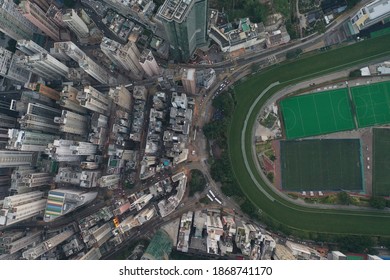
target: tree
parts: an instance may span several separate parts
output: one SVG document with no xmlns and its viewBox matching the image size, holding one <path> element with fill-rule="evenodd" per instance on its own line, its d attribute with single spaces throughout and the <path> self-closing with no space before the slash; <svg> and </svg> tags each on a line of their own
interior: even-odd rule
<svg viewBox="0 0 390 280">
<path fill-rule="evenodd" d="M 385 198 L 381 197 L 371 197 L 369 201 L 370 206 L 377 209 L 384 209 L 386 206 L 386 202 Z"/>
<path fill-rule="evenodd" d="M 15 52 L 16 51 L 16 47 L 17 41 L 13 39 L 10 39 L 7 44 L 7 45 L 6 49 L 12 52 Z"/>
<path fill-rule="evenodd" d="M 203 174 L 200 170 L 194 169 L 196 170 L 191 170 L 191 179 L 189 183 L 189 196 L 193 196 L 196 192 L 202 192 L 205 188 L 206 184 L 206 180 Z"/>
<path fill-rule="evenodd" d="M 348 193 L 343 191 L 337 194 L 337 198 L 339 203 L 345 205 L 349 205 L 351 203 L 351 199 Z"/>
<path fill-rule="evenodd" d="M 339 244 L 341 251 L 345 252 L 362 253 L 367 253 L 372 247 L 376 246 L 376 243 L 374 238 L 367 236 L 350 235 L 346 235 L 337 238 L 337 243 Z"/>
</svg>

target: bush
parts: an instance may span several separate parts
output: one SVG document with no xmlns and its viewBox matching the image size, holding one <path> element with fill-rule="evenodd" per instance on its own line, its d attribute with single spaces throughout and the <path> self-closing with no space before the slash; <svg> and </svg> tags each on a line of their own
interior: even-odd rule
<svg viewBox="0 0 390 280">
<path fill-rule="evenodd" d="M 200 170 L 194 169 L 196 170 L 191 170 L 191 179 L 189 183 L 189 196 L 193 196 L 196 192 L 202 192 L 205 188 L 206 184 L 206 180 L 203 174 Z"/>
<path fill-rule="evenodd" d="M 369 201 L 370 206 L 377 209 L 384 209 L 386 206 L 386 200 L 382 197 L 371 197 Z"/>
</svg>

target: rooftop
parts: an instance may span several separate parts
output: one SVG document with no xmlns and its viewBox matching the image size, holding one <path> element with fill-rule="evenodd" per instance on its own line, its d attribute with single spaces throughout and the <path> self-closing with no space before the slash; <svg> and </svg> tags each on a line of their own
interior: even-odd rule
<svg viewBox="0 0 390 280">
<path fill-rule="evenodd" d="M 175 20 L 177 22 L 182 22 L 185 18 L 187 14 L 190 9 L 189 7 L 196 1 L 194 0 L 166 0 L 158 12 L 158 15 L 163 18 L 169 21 Z"/>
</svg>

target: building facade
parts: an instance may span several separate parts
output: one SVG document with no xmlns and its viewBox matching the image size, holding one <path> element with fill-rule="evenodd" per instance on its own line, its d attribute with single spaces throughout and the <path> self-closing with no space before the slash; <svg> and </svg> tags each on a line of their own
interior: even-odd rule
<svg viewBox="0 0 390 280">
<path fill-rule="evenodd" d="M 208 6 L 208 0 L 166 0 L 159 10 L 157 15 L 163 24 L 171 47 L 171 52 L 175 60 L 187 62 L 188 61 L 197 47 L 204 46 L 207 42 Z"/>
</svg>

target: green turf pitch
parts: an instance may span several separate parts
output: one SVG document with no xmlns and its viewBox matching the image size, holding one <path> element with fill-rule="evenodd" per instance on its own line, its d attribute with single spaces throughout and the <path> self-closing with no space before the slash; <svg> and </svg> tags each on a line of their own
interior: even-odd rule
<svg viewBox="0 0 390 280">
<path fill-rule="evenodd" d="M 302 138 L 315 135 L 319 135 L 334 132 L 354 129 L 355 127 L 351 110 L 347 89 L 337 89 L 318 93 L 302 95 L 284 99 L 280 102 L 286 135 L 286 139 Z"/>
<path fill-rule="evenodd" d="M 383 82 L 379 83 L 361 86 L 353 87 L 351 89 L 352 98 L 355 105 L 356 114 L 359 127 L 366 127 L 381 124 L 385 124 L 390 122 L 390 82 Z"/>
<path fill-rule="evenodd" d="M 373 132 L 373 196 L 390 196 L 390 129 L 374 129 Z"/>
<path fill-rule="evenodd" d="M 336 191 L 340 190 L 359 191 L 363 190 L 362 181 L 360 151 L 360 141 L 357 139 L 347 139 L 339 140 L 327 139 L 324 140 L 281 141 L 281 159 L 282 189 L 286 191 Z"/>
</svg>

